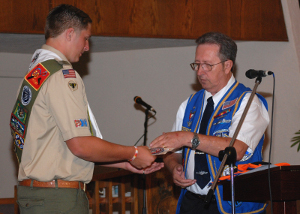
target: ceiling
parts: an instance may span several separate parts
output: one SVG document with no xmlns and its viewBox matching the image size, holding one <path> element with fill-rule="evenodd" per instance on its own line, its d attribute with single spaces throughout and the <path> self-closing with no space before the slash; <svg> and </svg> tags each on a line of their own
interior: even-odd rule
<svg viewBox="0 0 300 214">
<path fill-rule="evenodd" d="M 103 52 L 118 51 L 129 50 L 146 49 L 159 48 L 174 47 L 195 46 L 195 39 L 172 39 L 150 38 L 124 37 L 112 37 L 92 36 L 90 42 L 90 52 Z M 38 34 L 10 34 L 0 33 L 0 52 L 15 53 L 26 53 L 31 54 L 37 49 L 45 42 L 44 35 Z"/>
</svg>

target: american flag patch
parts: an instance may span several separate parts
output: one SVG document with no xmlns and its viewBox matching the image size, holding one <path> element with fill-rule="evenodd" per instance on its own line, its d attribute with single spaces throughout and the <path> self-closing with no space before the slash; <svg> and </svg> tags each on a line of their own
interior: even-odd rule
<svg viewBox="0 0 300 214">
<path fill-rule="evenodd" d="M 68 70 L 62 70 L 64 77 L 65 78 L 76 78 L 75 70 L 71 69 L 66 69 Z"/>
</svg>

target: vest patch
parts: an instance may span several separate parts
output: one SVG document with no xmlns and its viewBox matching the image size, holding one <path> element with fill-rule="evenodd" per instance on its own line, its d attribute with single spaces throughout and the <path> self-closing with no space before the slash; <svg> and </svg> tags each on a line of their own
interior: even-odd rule
<svg viewBox="0 0 300 214">
<path fill-rule="evenodd" d="M 25 76 L 25 80 L 37 91 L 38 91 L 44 81 L 49 77 L 50 73 L 41 63 L 39 63 Z"/>
<path fill-rule="evenodd" d="M 213 117 L 216 118 L 221 118 L 225 116 L 225 115 L 231 111 L 230 109 L 225 109 L 227 110 L 223 111 L 219 114 Z"/>
<path fill-rule="evenodd" d="M 253 152 L 251 148 L 248 147 L 248 148 L 243 157 L 240 161 L 240 162 L 245 161 L 249 159 L 253 156 Z"/>
<path fill-rule="evenodd" d="M 196 110 L 195 111 L 196 107 L 194 106 L 192 110 L 190 112 L 189 117 L 189 121 L 187 123 L 188 127 L 190 127 L 193 121 L 192 118 L 193 120 Z"/>
<path fill-rule="evenodd" d="M 218 121 L 214 123 L 213 124 L 213 125 L 217 125 L 222 124 L 231 123 L 231 120 L 227 120 L 223 118 L 223 119 Z"/>
<path fill-rule="evenodd" d="M 182 131 L 186 131 L 190 132 L 192 130 L 185 127 L 182 127 Z"/>
<path fill-rule="evenodd" d="M 213 133 L 213 136 L 222 137 L 228 137 L 229 131 L 228 129 L 220 129 L 222 130 L 218 130 Z"/>
<path fill-rule="evenodd" d="M 25 106 L 29 104 L 32 98 L 32 94 L 31 89 L 27 86 L 25 85 L 22 90 L 21 99 L 22 104 Z"/>
<path fill-rule="evenodd" d="M 236 101 L 237 103 L 238 98 L 235 99 L 230 101 L 228 101 L 224 102 L 223 107 L 222 105 L 222 110 L 232 107 L 234 104 L 235 106 Z"/>
</svg>

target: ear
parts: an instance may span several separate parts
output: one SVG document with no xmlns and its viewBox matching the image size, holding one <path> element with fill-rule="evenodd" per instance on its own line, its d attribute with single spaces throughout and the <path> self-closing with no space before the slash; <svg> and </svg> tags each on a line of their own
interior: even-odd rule
<svg viewBox="0 0 300 214">
<path fill-rule="evenodd" d="M 71 41 L 75 34 L 75 32 L 74 28 L 68 28 L 65 32 L 65 37 L 67 41 Z"/>
<path fill-rule="evenodd" d="M 228 61 L 224 62 L 224 69 L 226 74 L 229 74 L 227 73 L 231 72 L 232 66 L 233 68 L 233 64 L 232 60 L 226 60 Z"/>
</svg>

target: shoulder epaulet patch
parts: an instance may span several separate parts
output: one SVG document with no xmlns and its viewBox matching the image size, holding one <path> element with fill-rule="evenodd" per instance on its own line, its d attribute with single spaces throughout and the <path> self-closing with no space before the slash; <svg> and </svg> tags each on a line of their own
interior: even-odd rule
<svg viewBox="0 0 300 214">
<path fill-rule="evenodd" d="M 25 76 L 25 80 L 37 91 L 38 91 L 44 81 L 49 77 L 50 73 L 41 63 L 39 63 Z"/>
</svg>

